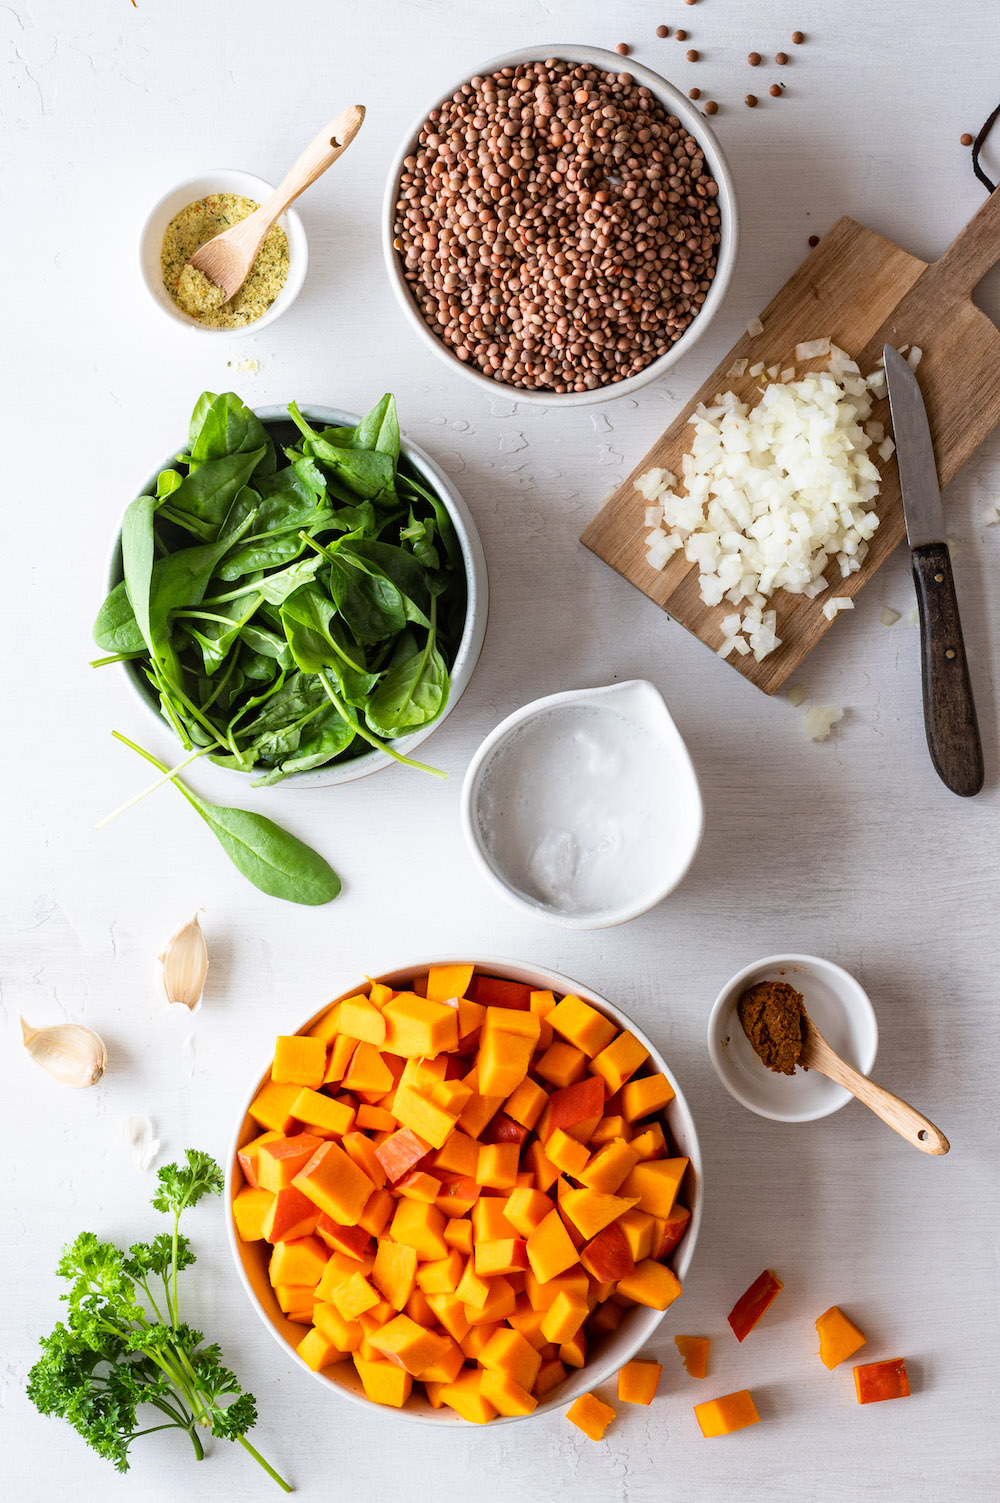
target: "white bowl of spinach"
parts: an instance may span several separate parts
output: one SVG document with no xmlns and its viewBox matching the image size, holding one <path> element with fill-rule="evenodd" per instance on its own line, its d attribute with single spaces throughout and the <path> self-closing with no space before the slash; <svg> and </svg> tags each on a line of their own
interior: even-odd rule
<svg viewBox="0 0 1000 1503">
<path fill-rule="evenodd" d="M 250 777 L 256 786 L 292 779 L 298 786 L 322 786 L 353 780 L 400 761 L 422 768 L 408 756 L 454 706 L 474 671 L 484 638 L 488 603 L 485 557 L 471 514 L 444 474 L 420 448 L 400 438 L 393 397 L 386 395 L 363 418 L 318 406 L 248 408 L 235 394 L 203 393 L 193 411 L 187 448 L 153 476 L 125 514 L 111 570 L 110 591 L 95 622 L 95 640 L 107 655 L 97 663 L 122 662 L 143 703 L 172 727 L 184 748 Z"/>
</svg>

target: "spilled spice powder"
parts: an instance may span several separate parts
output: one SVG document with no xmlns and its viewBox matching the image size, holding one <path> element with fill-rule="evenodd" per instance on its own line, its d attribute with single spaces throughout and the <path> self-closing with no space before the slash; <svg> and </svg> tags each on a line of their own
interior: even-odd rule
<svg viewBox="0 0 1000 1503">
<path fill-rule="evenodd" d="M 748 1039 L 762 1062 L 772 1071 L 789 1075 L 794 1073 L 803 1046 L 803 998 L 791 985 L 778 981 L 764 981 L 747 988 L 738 1001 L 738 1015 Z"/>
</svg>

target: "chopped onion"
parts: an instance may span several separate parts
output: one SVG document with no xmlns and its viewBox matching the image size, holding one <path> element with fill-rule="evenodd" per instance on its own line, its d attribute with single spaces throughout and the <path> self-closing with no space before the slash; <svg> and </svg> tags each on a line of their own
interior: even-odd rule
<svg viewBox="0 0 1000 1503">
<path fill-rule="evenodd" d="M 795 357 L 796 361 L 808 360 L 817 357 L 829 355 L 831 351 L 831 343 L 828 337 L 822 338 L 797 344 L 795 350 Z"/>
<path fill-rule="evenodd" d="M 658 505 L 652 505 L 645 508 L 644 521 L 646 526 L 650 528 L 654 528 L 658 527 L 663 517 L 662 507 Z"/>
<path fill-rule="evenodd" d="M 791 705 L 796 708 L 805 702 L 808 697 L 807 692 L 801 684 L 795 684 L 788 689 L 787 693 L 787 697 Z"/>
<path fill-rule="evenodd" d="M 727 376 L 734 377 L 740 377 L 744 375 L 747 369 L 749 363 L 748 358 L 744 357 L 736 360 L 727 373 Z"/>
<path fill-rule="evenodd" d="M 767 374 L 770 379 L 773 380 L 777 379 L 779 374 L 779 364 L 774 364 L 774 365 L 767 367 Z"/>
<path fill-rule="evenodd" d="M 832 620 L 841 611 L 854 609 L 853 599 L 846 597 L 833 597 L 822 605 L 822 611 L 827 620 Z"/>
<path fill-rule="evenodd" d="M 749 320 L 747 324 L 747 333 L 752 337 L 756 337 L 763 333 L 764 326 L 759 317 L 754 317 Z"/>
<path fill-rule="evenodd" d="M 915 370 L 921 360 L 923 352 L 919 346 L 913 346 L 909 351 L 907 357 L 907 361 L 911 368 Z"/>
<path fill-rule="evenodd" d="M 689 452 L 682 457 L 680 481 L 657 469 L 639 477 L 636 489 L 663 509 L 646 541 L 650 565 L 660 569 L 679 547 L 698 569 L 701 598 L 709 606 L 729 604 L 740 609 L 722 619 L 725 642 L 740 638 L 733 650 L 761 659 L 780 646 L 775 613 L 764 608 L 776 589 L 814 599 L 829 588 L 826 572 L 835 562 L 843 579 L 860 569 L 880 520 L 871 508 L 879 493 L 880 475 L 869 454 L 873 441 L 863 426 L 871 417 L 873 399 L 863 378 L 838 368 L 768 385 L 755 407 L 743 402 L 732 392 L 718 393 L 711 409 L 700 405 L 690 420 L 694 430 Z M 829 619 L 853 604 L 847 597 L 833 597 L 824 609 Z M 808 346 L 810 352 L 829 351 L 828 339 Z M 761 364 L 749 368 L 752 376 L 764 370 Z"/>
<path fill-rule="evenodd" d="M 794 380 L 796 375 L 796 367 L 790 366 L 781 371 L 780 376 L 780 380 L 784 385 Z"/>
<path fill-rule="evenodd" d="M 915 606 L 903 619 L 902 624 L 906 627 L 916 627 L 919 623 L 919 610 Z"/>
<path fill-rule="evenodd" d="M 988 526 L 997 525 L 1000 521 L 1000 505 L 994 504 L 986 509 L 982 515 L 982 521 L 983 525 Z"/>
<path fill-rule="evenodd" d="M 763 361 L 756 363 L 749 368 L 749 374 L 752 376 L 760 376 L 764 371 L 765 367 Z"/>
<path fill-rule="evenodd" d="M 883 626 L 890 627 L 894 625 L 899 619 L 899 613 L 893 609 L 888 607 L 883 607 L 880 612 L 880 621 Z"/>
<path fill-rule="evenodd" d="M 807 711 L 803 721 L 803 736 L 808 740 L 817 741 L 826 740 L 833 725 L 839 722 L 843 718 L 844 710 L 837 706 L 817 706 Z"/>
<path fill-rule="evenodd" d="M 879 444 L 877 452 L 883 461 L 887 461 L 895 451 L 895 445 L 891 438 L 887 438 Z"/>
</svg>

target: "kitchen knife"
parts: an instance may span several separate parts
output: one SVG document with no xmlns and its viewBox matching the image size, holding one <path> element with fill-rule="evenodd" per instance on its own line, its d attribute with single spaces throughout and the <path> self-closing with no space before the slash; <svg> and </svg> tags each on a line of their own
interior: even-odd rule
<svg viewBox="0 0 1000 1503">
<path fill-rule="evenodd" d="M 931 760 L 945 786 L 966 798 L 980 792 L 984 781 L 983 756 L 969 674 L 930 431 L 923 399 L 914 371 L 894 347 L 886 343 L 883 351 L 907 536 L 911 552 L 919 615 L 925 728 Z"/>
</svg>

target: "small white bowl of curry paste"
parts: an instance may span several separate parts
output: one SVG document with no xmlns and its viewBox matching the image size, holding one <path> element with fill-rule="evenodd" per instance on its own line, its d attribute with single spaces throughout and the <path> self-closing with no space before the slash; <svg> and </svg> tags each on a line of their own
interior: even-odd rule
<svg viewBox="0 0 1000 1503">
<path fill-rule="evenodd" d="M 268 234 L 243 287 L 222 308 L 189 311 L 179 297 L 181 272 L 192 254 L 201 245 L 251 213 L 274 191 L 271 185 L 252 174 L 234 169 L 215 169 L 177 185 L 160 199 L 146 220 L 140 239 L 140 264 L 144 282 L 155 302 L 173 321 L 207 334 L 235 336 L 256 333 L 274 321 L 293 304 L 304 282 L 308 261 L 308 243 L 300 217 L 292 210 L 286 210 Z"/>
<path fill-rule="evenodd" d="M 827 1116 L 853 1099 L 847 1091 L 821 1074 L 795 1064 L 795 1041 L 791 1030 L 773 1026 L 776 1016 L 780 1024 L 787 989 L 800 996 L 802 1007 L 835 1051 L 864 1075 L 871 1073 L 878 1047 L 878 1027 L 871 1000 L 856 979 L 840 966 L 819 957 L 798 954 L 772 955 L 744 968 L 726 984 L 715 1003 L 708 1024 L 708 1049 L 719 1080 L 734 1099 L 757 1114 L 775 1121 L 806 1122 Z M 769 1028 L 760 1027 L 760 1012 L 769 1003 Z M 750 1006 L 743 1009 L 748 1026 L 744 1026 L 740 1003 L 750 993 Z"/>
</svg>

